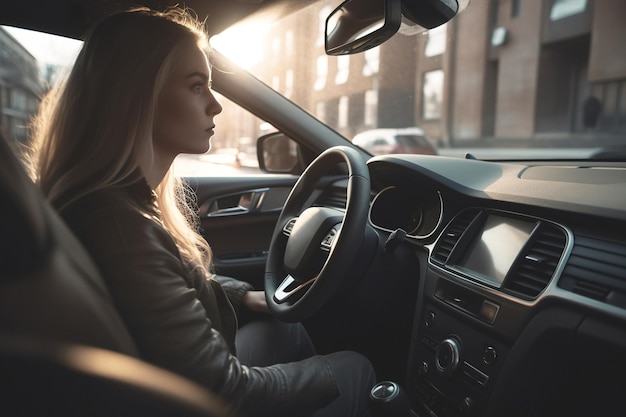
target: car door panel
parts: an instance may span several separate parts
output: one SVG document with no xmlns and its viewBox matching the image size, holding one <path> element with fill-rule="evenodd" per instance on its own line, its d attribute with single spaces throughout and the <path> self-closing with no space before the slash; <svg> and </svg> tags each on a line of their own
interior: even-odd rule
<svg viewBox="0 0 626 417">
<path fill-rule="evenodd" d="M 242 177 L 207 177 L 187 179 L 190 185 L 196 192 L 199 210 L 201 232 L 212 248 L 215 271 L 219 274 L 231 276 L 249 282 L 257 288 L 262 288 L 266 257 L 273 231 L 282 207 L 298 177 L 290 175 L 255 175 Z"/>
</svg>

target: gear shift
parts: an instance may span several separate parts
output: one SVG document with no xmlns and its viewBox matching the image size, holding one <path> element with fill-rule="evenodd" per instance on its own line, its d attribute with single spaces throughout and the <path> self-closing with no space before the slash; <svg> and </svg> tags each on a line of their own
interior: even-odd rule
<svg viewBox="0 0 626 417">
<path fill-rule="evenodd" d="M 397 383 L 390 381 L 384 381 L 376 384 L 370 391 L 370 399 L 372 406 L 373 417 L 411 417 L 411 412 L 408 397 L 404 391 Z"/>
</svg>

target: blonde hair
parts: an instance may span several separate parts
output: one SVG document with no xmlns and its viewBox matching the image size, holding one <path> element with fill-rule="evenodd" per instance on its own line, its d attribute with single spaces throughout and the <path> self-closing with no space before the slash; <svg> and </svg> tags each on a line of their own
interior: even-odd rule
<svg viewBox="0 0 626 417">
<path fill-rule="evenodd" d="M 201 22 L 187 10 L 175 7 L 162 12 L 139 8 L 105 17 L 87 36 L 69 76 L 45 97 L 32 127 L 30 151 L 27 160 L 31 176 L 54 206 L 60 210 L 81 197 L 106 188 L 127 186 L 139 180 L 140 161 L 152 155 L 152 132 L 157 100 L 165 79 L 172 66 L 173 56 L 181 45 L 193 42 L 209 55 L 208 41 Z M 211 264 L 211 251 L 207 243 L 197 231 L 198 222 L 193 194 L 183 181 L 168 172 L 155 190 L 163 224 L 173 237 L 183 257 L 209 274 Z"/>
</svg>

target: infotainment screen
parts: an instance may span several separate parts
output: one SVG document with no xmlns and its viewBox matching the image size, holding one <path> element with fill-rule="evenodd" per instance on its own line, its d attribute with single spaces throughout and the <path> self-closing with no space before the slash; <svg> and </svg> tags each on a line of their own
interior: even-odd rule
<svg viewBox="0 0 626 417">
<path fill-rule="evenodd" d="M 479 278 L 483 279 L 499 287 L 502 283 L 509 269 L 527 240 L 534 227 L 534 223 L 523 220 L 491 214 L 487 218 L 483 227 L 472 241 L 456 266 L 459 269 L 472 274 L 479 274 Z"/>
</svg>

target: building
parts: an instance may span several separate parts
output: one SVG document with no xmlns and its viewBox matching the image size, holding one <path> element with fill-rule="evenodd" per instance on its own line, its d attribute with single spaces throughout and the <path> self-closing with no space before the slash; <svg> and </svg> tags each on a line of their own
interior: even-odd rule
<svg viewBox="0 0 626 417">
<path fill-rule="evenodd" d="M 451 144 L 483 141 L 487 138 L 513 141 L 520 139 L 544 142 L 568 138 L 571 143 L 583 143 L 591 130 L 594 138 L 626 132 L 626 53 L 620 40 L 626 39 L 626 2 L 591 0 L 501 0 L 491 3 L 491 9 L 469 8 L 458 18 L 448 24 L 446 49 L 440 61 L 443 80 L 440 117 L 430 121 L 424 114 L 424 94 L 420 95 L 422 113 L 417 115 L 418 123 L 431 132 L 440 132 L 442 139 Z M 417 87 L 424 91 L 430 63 L 428 59 L 418 57 Z M 596 100 L 602 110 L 595 120 L 584 112 L 585 105 Z"/>
<path fill-rule="evenodd" d="M 36 59 L 12 36 L 0 26 L 0 130 L 5 138 L 25 142 L 27 137 L 27 128 L 30 118 L 36 113 L 43 90 Z"/>
</svg>

